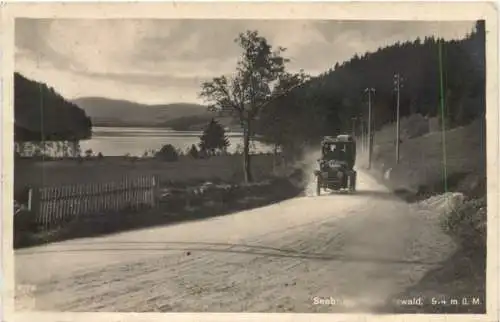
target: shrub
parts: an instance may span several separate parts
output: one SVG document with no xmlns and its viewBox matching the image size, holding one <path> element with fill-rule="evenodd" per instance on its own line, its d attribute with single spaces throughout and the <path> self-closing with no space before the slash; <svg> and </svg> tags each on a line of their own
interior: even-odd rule
<svg viewBox="0 0 500 322">
<path fill-rule="evenodd" d="M 85 154 L 86 158 L 91 158 L 93 155 L 93 150 L 91 149 L 89 149 L 85 151 Z"/>
<path fill-rule="evenodd" d="M 419 114 L 412 114 L 402 120 L 403 132 L 405 132 L 405 136 L 409 139 L 421 136 L 425 134 L 429 133 L 429 123 L 428 119 L 423 116 Z"/>
<path fill-rule="evenodd" d="M 198 159 L 199 155 L 199 152 L 195 145 L 193 144 L 190 149 L 189 149 L 187 154 L 191 157 L 195 159 Z"/>
<path fill-rule="evenodd" d="M 165 144 L 155 155 L 155 157 L 168 162 L 173 162 L 178 160 L 179 156 L 177 149 L 172 145 L 170 144 Z"/>
<path fill-rule="evenodd" d="M 444 230 L 459 239 L 459 242 L 465 247 L 470 248 L 485 247 L 486 243 L 486 222 L 487 220 L 486 201 L 485 197 L 478 199 L 471 199 L 466 201 L 453 211 L 449 212 L 446 216 L 443 217 L 442 224 Z"/>
</svg>

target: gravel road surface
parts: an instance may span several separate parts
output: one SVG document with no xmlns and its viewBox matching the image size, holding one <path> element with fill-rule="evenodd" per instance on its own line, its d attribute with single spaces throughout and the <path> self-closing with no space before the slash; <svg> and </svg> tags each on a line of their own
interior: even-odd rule
<svg viewBox="0 0 500 322">
<path fill-rule="evenodd" d="M 365 174 L 359 173 L 358 193 L 352 195 L 335 193 L 318 196 L 305 196 L 260 208 L 215 218 L 123 233 L 101 237 L 67 241 L 15 251 L 15 270 L 18 289 L 31 289 L 31 294 L 16 294 L 16 309 L 21 310 L 144 312 L 178 312 L 182 311 L 201 312 L 369 312 L 387 300 L 398 300 L 394 296 L 417 282 L 429 270 L 434 268 L 453 251 L 451 240 L 442 233 L 432 217 L 424 216 Z"/>
</svg>

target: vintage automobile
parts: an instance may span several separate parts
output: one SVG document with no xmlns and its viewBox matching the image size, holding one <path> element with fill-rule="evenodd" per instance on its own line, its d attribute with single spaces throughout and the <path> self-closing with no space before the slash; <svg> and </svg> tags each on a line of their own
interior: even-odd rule
<svg viewBox="0 0 500 322">
<path fill-rule="evenodd" d="M 356 154 L 356 143 L 354 138 L 350 135 L 339 135 L 335 137 L 328 136 L 323 138 L 321 143 L 322 149 L 322 154 L 318 162 L 319 169 L 315 170 L 316 182 L 316 194 L 320 195 L 322 189 L 325 191 L 331 190 L 338 191 L 345 191 L 354 192 L 356 188 L 357 173 L 354 169 Z"/>
</svg>

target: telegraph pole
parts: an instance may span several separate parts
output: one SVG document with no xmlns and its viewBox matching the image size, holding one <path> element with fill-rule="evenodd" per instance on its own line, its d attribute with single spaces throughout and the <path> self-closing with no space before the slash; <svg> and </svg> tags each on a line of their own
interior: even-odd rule
<svg viewBox="0 0 500 322">
<path fill-rule="evenodd" d="M 367 137 L 368 143 L 368 169 L 370 169 L 371 165 L 373 146 L 372 123 L 372 112 L 371 99 L 371 95 L 375 93 L 375 89 L 373 88 L 367 88 L 363 91 L 368 94 L 368 110 L 369 108 L 368 115 L 368 139 Z"/>
<path fill-rule="evenodd" d="M 357 117 L 353 116 L 355 117 L 352 117 L 352 135 L 355 140 L 356 137 L 356 125 Z"/>
<path fill-rule="evenodd" d="M 365 140 L 365 135 L 364 122 L 363 118 L 360 118 L 360 123 L 361 137 L 361 151 L 364 152 L 366 151 Z"/>
<path fill-rule="evenodd" d="M 397 97 L 396 116 L 396 163 L 399 164 L 400 158 L 400 89 L 402 86 L 401 81 L 402 83 L 403 79 L 399 73 L 398 73 L 394 75 L 394 81 L 395 89 L 397 93 Z"/>
</svg>

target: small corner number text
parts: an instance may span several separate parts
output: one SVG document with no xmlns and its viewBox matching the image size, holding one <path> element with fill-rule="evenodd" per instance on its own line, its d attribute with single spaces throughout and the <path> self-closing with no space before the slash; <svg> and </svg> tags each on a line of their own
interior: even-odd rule
<svg viewBox="0 0 500 322">
<path fill-rule="evenodd" d="M 457 305 L 455 306 L 461 305 L 465 306 L 472 305 L 481 305 L 482 303 L 481 299 L 478 297 L 454 297 L 446 299 L 442 298 L 433 297 L 431 300 L 431 304 L 434 305 Z"/>
</svg>

